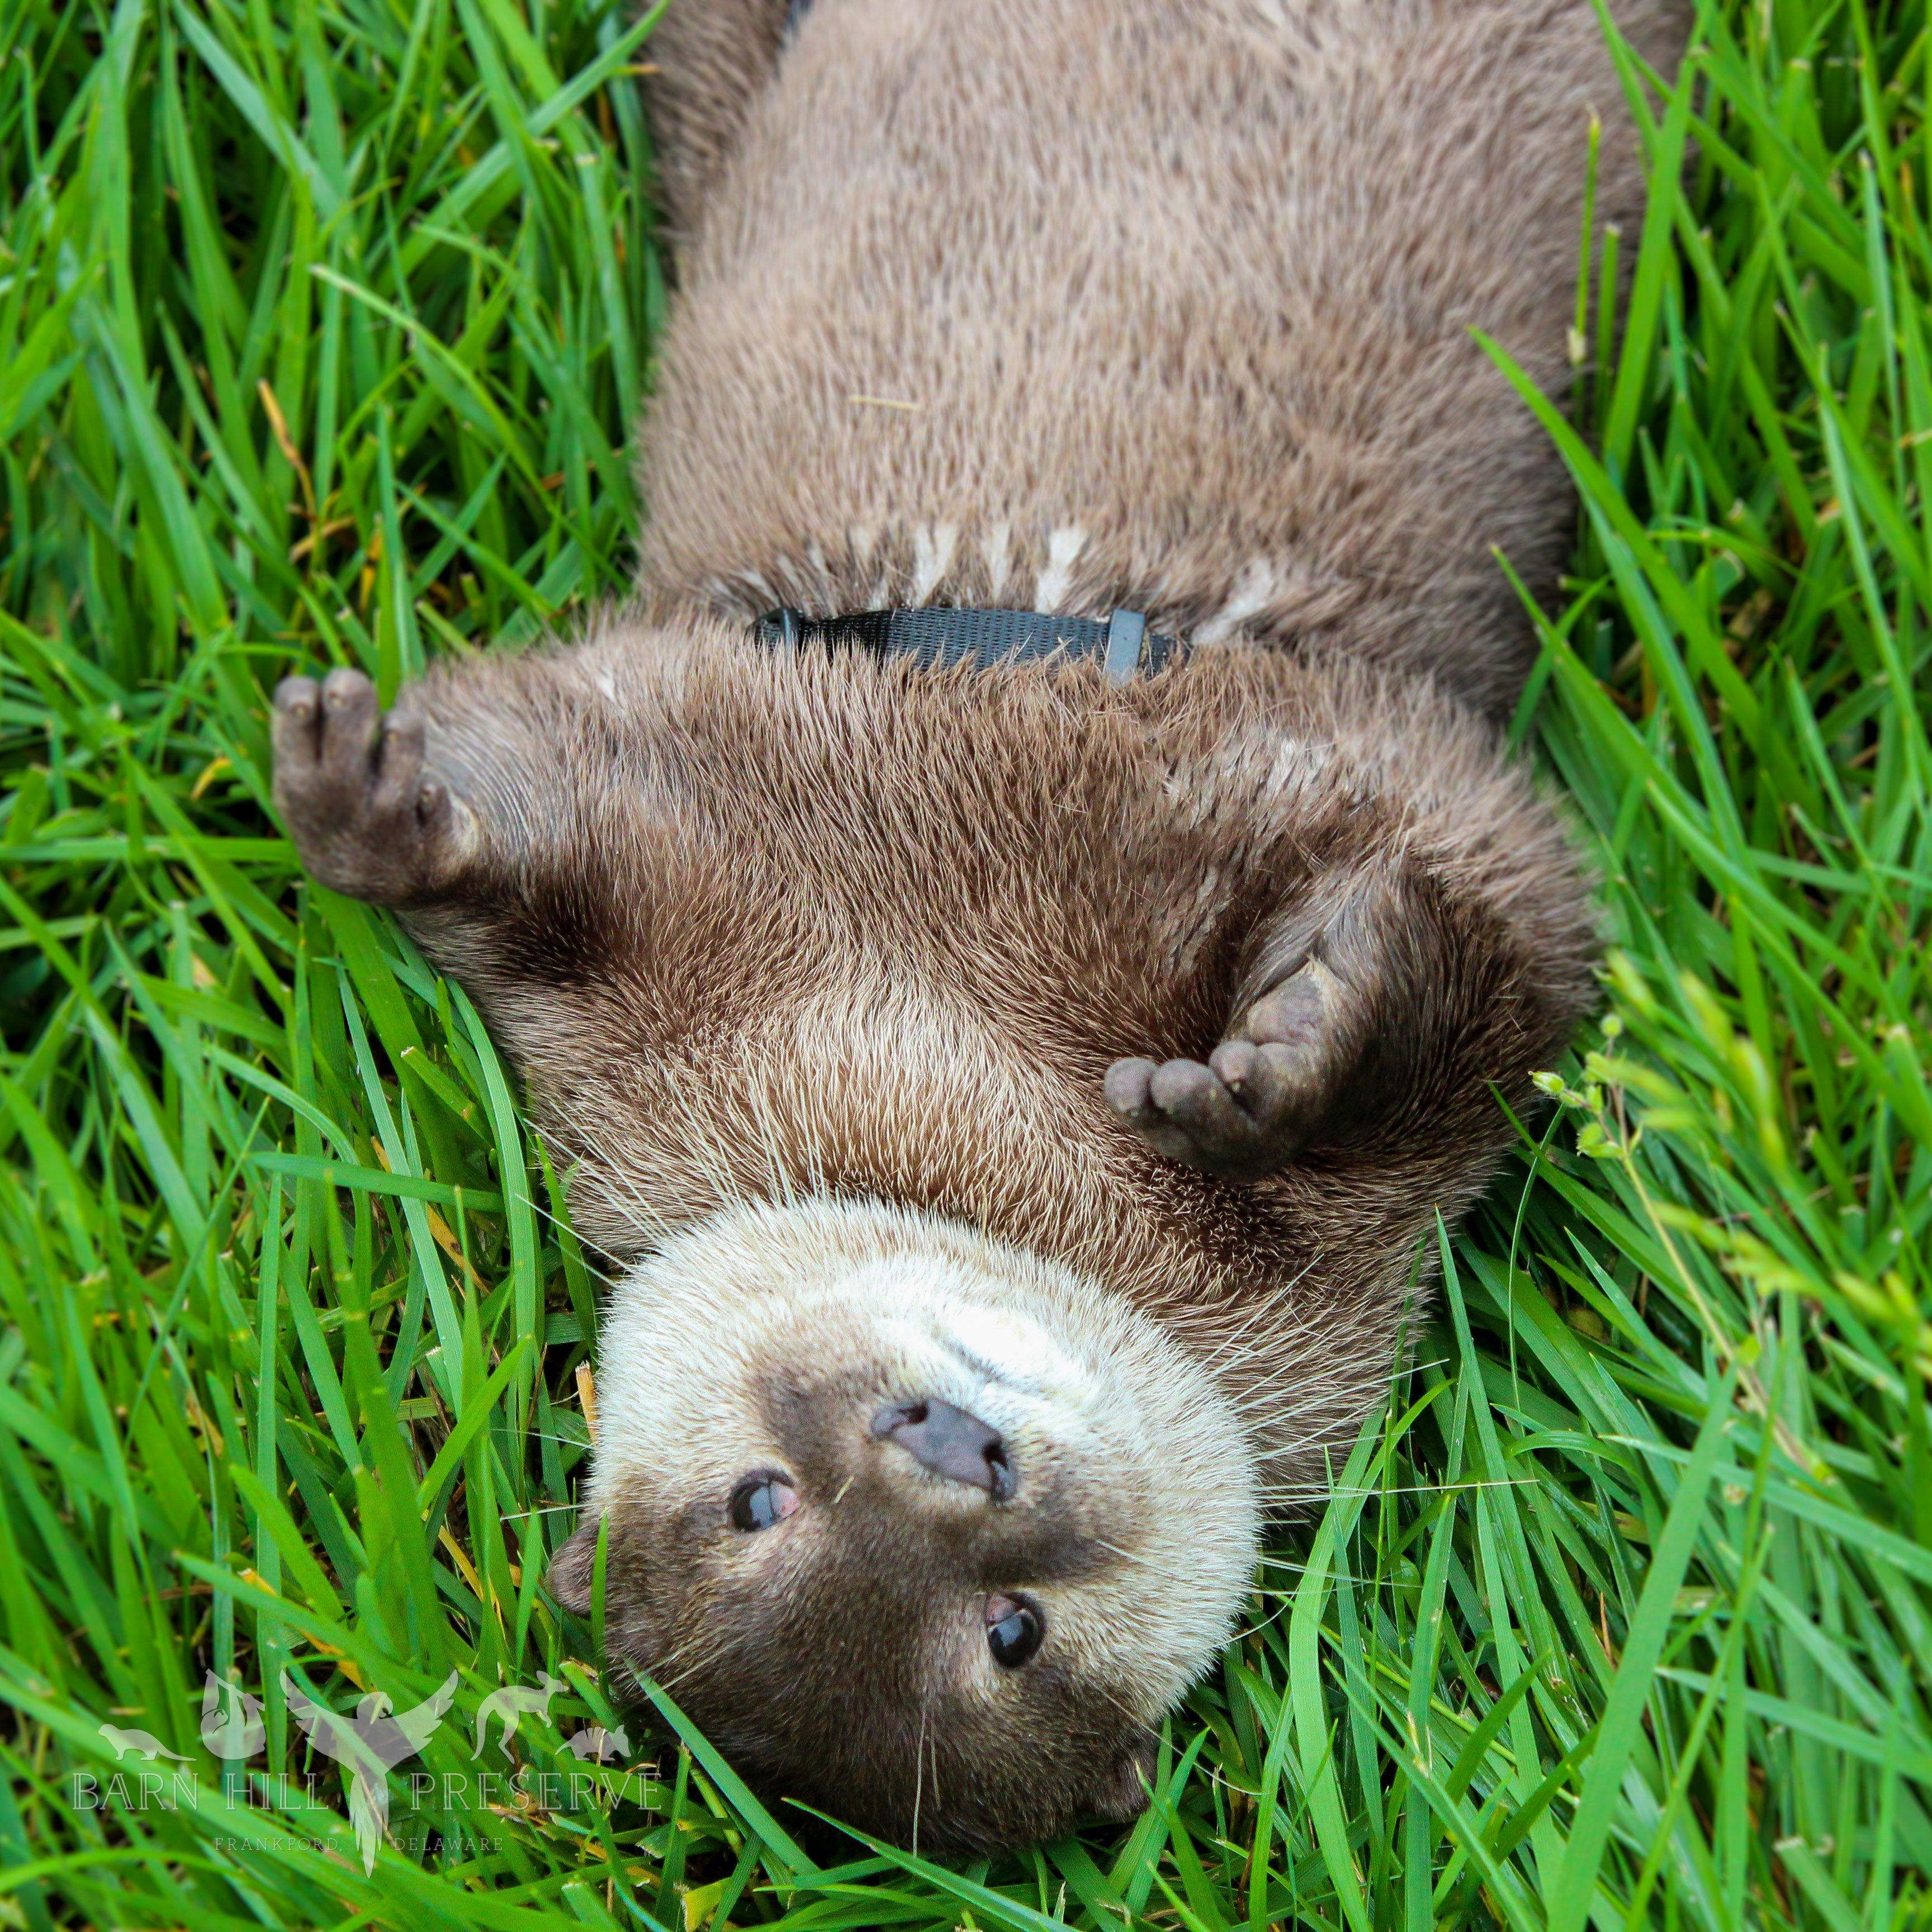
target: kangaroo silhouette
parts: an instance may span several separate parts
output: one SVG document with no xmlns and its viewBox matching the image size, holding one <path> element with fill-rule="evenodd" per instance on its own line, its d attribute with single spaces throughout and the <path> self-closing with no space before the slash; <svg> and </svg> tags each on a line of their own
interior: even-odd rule
<svg viewBox="0 0 1932 1932">
<path fill-rule="evenodd" d="M 118 1761 L 132 1754 L 146 1762 L 163 1757 L 187 1763 L 194 1761 L 184 1754 L 172 1750 L 150 1732 L 138 1728 L 122 1728 L 104 1723 L 97 1727 L 98 1732 L 114 1750 Z"/>
<path fill-rule="evenodd" d="M 566 1685 L 544 1670 L 538 1674 L 542 1689 L 512 1686 L 502 1688 L 485 1697 L 478 1708 L 472 1761 L 479 1758 L 486 1741 L 490 1720 L 494 1715 L 502 1726 L 498 1747 L 507 1756 L 507 1743 L 517 1730 L 523 1714 L 534 1713 L 548 1720 L 549 1701 Z"/>
</svg>

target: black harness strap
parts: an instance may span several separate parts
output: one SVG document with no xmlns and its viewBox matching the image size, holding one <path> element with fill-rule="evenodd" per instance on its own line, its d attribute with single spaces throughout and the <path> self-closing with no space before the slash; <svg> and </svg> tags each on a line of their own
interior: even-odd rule
<svg viewBox="0 0 1932 1932">
<path fill-rule="evenodd" d="M 1006 662 L 1037 660 L 1060 656 L 1070 661 L 1100 658 L 1111 682 L 1125 682 L 1140 674 L 1152 675 L 1185 654 L 1174 639 L 1149 632 L 1142 614 L 1118 610 L 1105 621 L 1034 612 L 921 606 L 873 610 L 818 620 L 787 608 L 766 613 L 751 626 L 753 638 L 766 646 L 801 648 L 809 644 L 860 648 L 880 658 L 908 657 L 923 668 L 944 670 L 965 662 L 981 670 Z"/>
</svg>

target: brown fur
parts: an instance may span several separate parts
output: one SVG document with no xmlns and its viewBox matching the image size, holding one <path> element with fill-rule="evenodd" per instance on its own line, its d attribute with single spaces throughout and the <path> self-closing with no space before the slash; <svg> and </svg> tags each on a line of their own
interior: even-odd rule
<svg viewBox="0 0 1932 1932">
<path fill-rule="evenodd" d="M 430 956 L 471 988 L 522 1072 L 545 1130 L 579 1166 L 572 1198 L 578 1225 L 607 1252 L 622 1257 L 772 1178 L 932 1208 L 1073 1266 L 1208 1342 L 1288 1281 L 1360 1365 L 1337 1407 L 1352 1415 L 1383 1376 L 1413 1245 L 1438 1206 L 1453 1216 L 1490 1172 L 1506 1130 L 1490 1088 L 1520 1100 L 1529 1072 L 1553 1059 L 1588 997 L 1590 934 L 1580 880 L 1552 816 L 1480 725 L 1431 688 L 1314 653 L 1206 652 L 1156 680 L 1115 689 L 1091 668 L 938 675 L 850 658 L 776 658 L 714 620 L 664 632 L 617 620 L 572 651 L 440 668 L 407 700 L 428 726 L 429 765 L 478 823 L 469 855 L 390 891 Z M 1377 1096 L 1280 1170 L 1239 1186 L 1178 1169 L 1124 1129 L 1102 1095 L 1102 1076 L 1124 1052 L 1202 1061 L 1245 1011 L 1255 970 L 1320 881 L 1367 874 L 1400 881 L 1399 916 L 1374 937 L 1390 974 L 1376 1030 Z M 1264 1387 L 1306 1383 L 1303 1336 L 1282 1360 L 1260 1334 L 1244 1372 Z M 308 860 L 326 882 L 368 892 L 367 878 L 333 871 L 316 841 Z M 1293 1446 L 1314 1455 L 1330 1432 L 1302 1423 Z"/>
<path fill-rule="evenodd" d="M 646 1670 L 703 1720 L 707 1736 L 748 1777 L 915 1846 L 988 1849 L 1067 1829 L 1084 1816 L 1129 1817 L 1142 1808 L 1155 1724 L 1199 1664 L 1160 1666 L 1145 1627 L 1204 1585 L 1208 1544 L 1252 1507 L 1238 1471 L 1197 1451 L 1208 1424 L 1175 1386 L 1189 1372 L 1184 1358 L 1154 1361 L 1150 1372 L 1174 1397 L 1153 1464 L 1090 1438 L 1076 1455 L 1034 1430 L 1010 1436 L 1020 1493 L 997 1509 L 958 1485 L 923 1481 L 906 1457 L 875 1450 L 861 1419 L 877 1401 L 875 1292 L 854 1298 L 840 1319 L 802 1309 L 831 1258 L 866 1265 L 907 1300 L 908 1215 L 903 1208 L 820 1201 L 807 1220 L 771 1208 L 707 1222 L 685 1239 L 724 1289 L 704 1311 L 704 1329 L 733 1326 L 742 1304 L 775 1288 L 781 1316 L 746 1348 L 708 1357 L 687 1330 L 657 1352 L 672 1378 L 701 1388 L 678 1433 L 703 1438 L 696 1456 L 679 1440 L 664 1469 L 635 1444 L 602 1443 L 593 1507 L 608 1528 L 605 1640 L 614 1688 Z M 716 1499 L 747 1463 L 778 1463 L 803 1496 L 837 1501 L 798 1510 L 782 1544 L 722 1527 Z M 1027 1669 L 1002 1673 L 988 1660 L 982 1604 L 987 1592 L 1010 1589 L 1050 1604 L 1049 1640 Z M 991 1263 L 1025 1295 L 1052 1291 L 1037 1258 L 994 1247 L 956 1221 L 917 1231 L 928 1254 L 970 1272 Z M 1088 1306 L 1068 1324 L 1110 1393 L 1133 1372 L 1120 1305 Z M 574 1610 L 590 1604 L 596 1516 L 554 1564 L 550 1587 Z M 606 1319 L 605 1366 L 656 1324 L 626 1285 Z M 1180 1562 L 1148 1528 L 1163 1492 L 1185 1552 Z M 1231 1581 L 1244 1590 L 1252 1553 L 1238 1538 Z"/>
<path fill-rule="evenodd" d="M 1640 203 L 1634 141 L 1588 0 L 818 0 L 772 80 L 682 102 L 671 178 L 689 181 L 686 152 L 704 156 L 709 198 L 679 193 L 680 219 L 696 232 L 643 447 L 647 523 L 639 584 L 656 609 L 692 601 L 735 615 L 788 602 L 813 614 L 922 602 L 1036 606 L 1056 532 L 1081 533 L 1052 608 L 1094 615 L 1124 604 L 1167 628 L 1270 640 L 1322 638 L 1384 663 L 1433 670 L 1483 706 L 1507 704 L 1528 664 L 1528 633 L 1492 546 L 1540 589 L 1551 580 L 1569 528 L 1569 499 L 1549 442 L 1469 334 L 1481 328 L 1549 387 L 1564 381 L 1590 114 L 1604 122 L 1598 206 L 1606 220 L 1630 224 Z M 717 60 L 710 8 L 674 4 L 652 44 L 666 76 Z M 1614 10 L 1643 52 L 1661 61 L 1682 41 L 1678 0 L 1627 0 Z M 775 8 L 756 40 L 776 46 Z"/>
<path fill-rule="evenodd" d="M 1208 1364 L 1277 1497 L 1305 1494 L 1387 1376 L 1423 1237 L 1481 1187 L 1508 1138 L 1504 1116 L 1588 1004 L 1592 941 L 1582 884 L 1552 815 L 1484 722 L 1518 688 L 1526 640 L 1490 545 L 1546 579 L 1568 514 L 1552 454 L 1467 334 L 1484 327 L 1547 380 L 1562 370 L 1588 108 L 1612 116 L 1616 86 L 1583 0 L 992 0 L 973 7 L 821 0 L 782 50 L 779 8 L 685 3 L 652 43 L 667 200 L 691 247 L 646 447 L 642 599 L 567 649 L 439 668 L 379 727 L 373 691 L 354 673 L 279 694 L 278 796 L 312 870 L 328 885 L 399 908 L 430 956 L 476 993 L 566 1159 L 577 1225 L 610 1256 L 639 1257 L 746 1202 L 799 1197 L 894 1204 L 1096 1283 Z M 613 1646 L 638 1670 L 711 1646 L 691 1668 L 696 1713 L 764 1780 L 904 1837 L 924 1789 L 931 1644 L 914 1604 L 1010 1584 L 983 1547 L 814 1528 L 840 1586 L 707 1582 L 718 1506 L 615 1476 L 598 1492 L 610 1526 Z M 1148 1710 L 1111 1652 L 1084 1675 L 1052 1658 L 995 1717 L 958 1692 L 928 1843 L 992 1845 L 1134 1806 Z M 1086 665 L 934 674 L 848 655 L 775 656 L 746 640 L 744 617 L 780 600 L 824 614 L 904 601 L 1145 610 L 1197 646 L 1183 666 L 1120 688 Z M 791 1462 L 842 1466 L 818 1410 L 764 1424 Z M 1603 212 L 1635 212 L 1632 143 L 1617 118 L 1605 137 Z M 1647 52 L 1662 54 L 1678 10 L 1652 0 L 1622 10 Z M 1097 1507 L 1072 1472 L 1037 1507 Z M 862 1600 L 887 1628 L 859 1646 L 843 1619 Z M 557 1572 L 568 1600 L 587 1582 L 580 1538 Z"/>
</svg>

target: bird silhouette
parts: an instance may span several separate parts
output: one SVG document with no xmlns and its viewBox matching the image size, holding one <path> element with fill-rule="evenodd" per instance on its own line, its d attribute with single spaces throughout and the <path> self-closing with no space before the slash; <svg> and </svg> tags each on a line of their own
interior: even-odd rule
<svg viewBox="0 0 1932 1932">
<path fill-rule="evenodd" d="M 339 1764 L 348 1792 L 350 1817 L 362 1853 L 365 1874 L 372 1873 L 379 1846 L 386 1832 L 388 1814 L 388 1772 L 404 1759 L 419 1751 L 439 1726 L 454 1700 L 459 1679 L 453 1670 L 430 1698 L 398 1715 L 387 1694 L 373 1690 L 360 1699 L 352 1720 L 308 1698 L 285 1669 L 281 1678 L 290 1711 L 314 1748 Z"/>
</svg>

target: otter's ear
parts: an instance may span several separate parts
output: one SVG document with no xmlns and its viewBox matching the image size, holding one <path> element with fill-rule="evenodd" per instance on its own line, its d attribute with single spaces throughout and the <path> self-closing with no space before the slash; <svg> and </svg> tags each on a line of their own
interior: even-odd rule
<svg viewBox="0 0 1932 1932">
<path fill-rule="evenodd" d="M 1103 1775 L 1089 1801 L 1094 1816 L 1102 1822 L 1125 1824 L 1139 1816 L 1148 1808 L 1156 1769 L 1159 1742 L 1155 1733 L 1144 1731 L 1137 1740 L 1117 1757 Z"/>
<path fill-rule="evenodd" d="M 598 1542 L 601 1518 L 589 1516 L 552 1558 L 545 1580 L 550 1593 L 566 1610 L 580 1616 L 591 1614 Z"/>
</svg>

